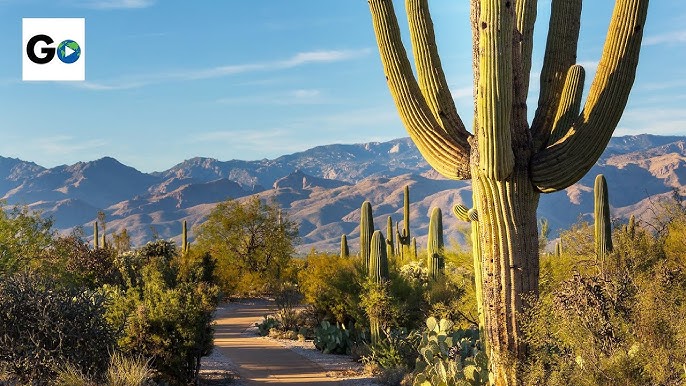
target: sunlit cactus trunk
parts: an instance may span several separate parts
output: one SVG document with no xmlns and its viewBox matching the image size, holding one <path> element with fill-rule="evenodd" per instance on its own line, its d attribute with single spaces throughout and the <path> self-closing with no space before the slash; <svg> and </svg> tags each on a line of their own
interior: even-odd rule
<svg viewBox="0 0 686 386">
<path fill-rule="evenodd" d="M 347 241 L 347 237 L 345 234 L 341 236 L 340 249 L 340 258 L 344 259 L 349 257 L 349 249 Z"/>
<path fill-rule="evenodd" d="M 396 237 L 398 241 L 398 252 L 401 260 L 416 259 L 416 253 L 413 254 L 412 245 L 412 238 L 410 232 L 410 209 L 409 186 L 404 186 L 403 205 L 403 228 L 401 231 L 398 223 L 396 226 Z"/>
<path fill-rule="evenodd" d="M 520 318 L 526 306 L 525 300 L 538 295 L 539 256 L 536 212 L 540 194 L 562 190 L 577 182 L 595 163 L 608 143 L 626 105 L 635 75 L 649 0 L 617 0 L 598 67 L 583 108 L 581 101 L 585 73 L 576 62 L 582 0 L 552 0 L 548 36 L 540 79 L 540 93 L 532 123 L 527 120 L 527 103 L 537 0 L 470 0 L 475 113 L 473 134 L 467 130 L 457 111 L 441 65 L 427 0 L 405 0 L 416 75 L 404 48 L 392 0 L 368 0 L 386 81 L 408 133 L 428 163 L 445 177 L 453 179 L 471 179 L 478 222 L 485 328 L 491 383 L 498 385 L 522 385 L 520 370 L 527 348 L 521 337 Z"/>
<path fill-rule="evenodd" d="M 432 279 L 435 279 L 442 275 L 443 275 L 445 266 L 443 251 L 444 247 L 442 217 L 442 213 L 440 208 L 433 208 L 430 219 L 427 243 L 427 265 Z"/>
<path fill-rule="evenodd" d="M 360 231 L 360 255 L 365 269 L 368 269 L 370 256 L 370 245 L 374 228 L 371 202 L 364 201 L 361 208 Z"/>
<path fill-rule="evenodd" d="M 594 228 L 596 252 L 597 264 L 602 275 L 606 273 L 606 261 L 609 254 L 613 249 L 611 234 L 611 223 L 609 201 L 607 183 L 605 177 L 601 174 L 596 176 L 594 187 Z"/>
<path fill-rule="evenodd" d="M 373 234 L 370 244 L 370 254 L 368 276 L 371 281 L 377 284 L 382 284 L 389 280 L 389 273 L 388 258 L 386 252 L 386 242 L 381 232 L 377 230 Z M 371 340 L 373 344 L 377 344 L 380 340 L 380 334 L 381 332 L 379 316 L 377 315 L 370 315 L 370 324 Z"/>
</svg>

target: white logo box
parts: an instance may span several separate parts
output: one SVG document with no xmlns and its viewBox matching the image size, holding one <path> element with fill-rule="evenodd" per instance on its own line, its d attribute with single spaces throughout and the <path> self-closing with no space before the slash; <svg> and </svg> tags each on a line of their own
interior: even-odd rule
<svg viewBox="0 0 686 386">
<path fill-rule="evenodd" d="M 86 46 L 85 31 L 85 18 L 22 18 L 22 80 L 27 81 L 85 81 Z M 81 51 L 79 59 L 70 64 L 64 63 L 56 55 L 49 63 L 39 64 L 32 62 L 27 55 L 27 42 L 36 35 L 47 35 L 55 41 L 49 46 L 42 42 L 36 44 L 34 51 L 37 55 L 42 57 L 41 48 L 50 47 L 56 49 L 63 40 L 72 40 L 78 43 Z"/>
</svg>

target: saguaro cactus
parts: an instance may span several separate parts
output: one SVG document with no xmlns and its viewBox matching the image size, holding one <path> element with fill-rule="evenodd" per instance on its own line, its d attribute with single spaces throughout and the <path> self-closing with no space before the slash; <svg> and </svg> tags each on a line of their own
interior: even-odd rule
<svg viewBox="0 0 686 386">
<path fill-rule="evenodd" d="M 386 253 L 386 243 L 384 238 L 380 231 L 376 230 L 373 234 L 370 246 L 370 256 L 368 272 L 369 278 L 374 282 L 379 284 L 388 280 L 389 276 L 388 259 Z M 380 336 L 380 322 L 378 317 L 370 314 L 370 326 L 372 343 L 378 343 Z"/>
<path fill-rule="evenodd" d="M 403 228 L 401 232 L 397 223 L 396 226 L 396 236 L 398 240 L 398 252 L 400 255 L 402 261 L 411 257 L 411 245 L 410 222 L 410 211 L 409 186 L 404 186 L 403 219 Z"/>
<path fill-rule="evenodd" d="M 635 234 L 636 224 L 635 215 L 631 214 L 627 227 L 627 232 L 631 240 L 635 239 Z"/>
<path fill-rule="evenodd" d="M 427 0 L 406 0 L 411 42 L 416 66 L 416 78 L 403 44 L 392 0 L 369 0 L 373 25 L 387 82 L 406 129 L 428 163 L 444 176 L 454 179 L 471 179 L 475 206 L 479 214 L 479 231 L 482 248 L 484 301 L 491 378 L 496 385 L 520 385 L 517 363 L 525 358 L 527 349 L 521 334 L 520 321 L 526 298 L 538 294 L 539 262 L 536 211 L 540 194 L 564 189 L 579 180 L 594 164 L 606 146 L 621 116 L 634 80 L 649 0 L 616 0 L 603 52 L 584 107 L 580 112 L 583 69 L 576 62 L 582 0 L 552 0 L 546 49 L 540 79 L 540 95 L 532 123 L 527 122 L 527 102 L 537 0 L 470 0 L 472 33 L 475 112 L 473 136 L 466 128 L 455 107 L 440 61 Z"/>
<path fill-rule="evenodd" d="M 435 279 L 444 273 L 444 269 L 445 265 L 443 251 L 444 245 L 442 219 L 442 213 L 440 208 L 434 208 L 431 213 L 429 226 L 427 246 L 427 264 L 431 277 Z"/>
<path fill-rule="evenodd" d="M 182 223 L 182 243 L 181 250 L 183 254 L 184 254 L 188 253 L 189 249 L 188 237 L 187 228 L 187 222 L 185 219 Z"/>
<path fill-rule="evenodd" d="M 369 267 L 370 251 L 370 246 L 372 235 L 374 231 L 374 227 L 371 202 L 365 201 L 362 205 L 361 209 L 360 232 L 360 256 L 363 262 L 365 268 Z"/>
<path fill-rule="evenodd" d="M 349 249 L 347 241 L 347 237 L 345 234 L 341 236 L 340 253 L 340 257 L 343 258 L 348 258 L 349 256 Z"/>
<path fill-rule="evenodd" d="M 387 255 L 389 259 L 393 258 L 395 254 L 394 252 L 395 244 L 394 246 L 393 229 L 393 224 L 392 217 L 388 215 L 387 224 L 387 233 L 388 237 L 386 241 L 386 243 Z"/>
<path fill-rule="evenodd" d="M 596 176 L 594 187 L 594 227 L 597 261 L 601 272 L 605 273 L 605 262 L 608 255 L 612 251 L 613 247 L 611 237 L 611 224 L 607 184 L 605 177 L 601 174 Z"/>
<path fill-rule="evenodd" d="M 93 240 L 94 244 L 94 249 L 98 249 L 99 247 L 99 234 L 98 236 L 99 231 L 98 227 L 98 223 L 96 220 L 93 225 L 93 232 L 94 236 Z"/>
<path fill-rule="evenodd" d="M 472 251 L 474 271 L 475 281 L 475 292 L 477 303 L 477 311 L 479 319 L 479 329 L 482 334 L 484 333 L 485 323 L 485 317 L 483 307 L 483 287 L 482 283 L 483 265 L 482 259 L 483 255 L 481 251 L 479 226 L 478 217 L 478 212 L 474 209 L 469 209 L 465 206 L 460 204 L 453 207 L 453 211 L 457 218 L 471 224 L 471 233 Z"/>
</svg>

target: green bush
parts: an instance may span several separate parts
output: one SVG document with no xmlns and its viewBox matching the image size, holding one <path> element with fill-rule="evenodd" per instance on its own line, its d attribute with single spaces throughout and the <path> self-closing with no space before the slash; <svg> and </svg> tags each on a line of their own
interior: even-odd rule
<svg viewBox="0 0 686 386">
<path fill-rule="evenodd" d="M 359 263 L 354 258 L 342 258 L 338 255 L 333 254 L 317 253 L 313 251 L 306 257 L 304 266 L 298 275 L 298 282 L 300 290 L 304 297 L 304 301 L 312 306 L 318 315 L 319 320 L 329 320 L 346 325 L 367 319 L 360 305 L 360 295 L 362 291 L 362 284 L 366 279 L 366 274 Z"/>
<path fill-rule="evenodd" d="M 156 256 L 151 253 L 170 253 L 174 251 L 161 242 L 142 250 L 148 254 L 142 258 L 135 253 L 126 255 L 124 261 L 131 263 L 123 266 L 131 272 L 126 275 L 129 286 L 123 288 L 107 287 L 111 302 L 107 315 L 110 322 L 121 330 L 118 339 L 118 346 L 127 355 L 151 358 L 151 366 L 158 371 L 166 382 L 174 384 L 183 384 L 197 380 L 201 356 L 209 355 L 213 346 L 212 314 L 218 301 L 219 291 L 216 285 L 204 281 L 196 282 L 190 281 L 188 275 L 182 274 L 173 256 L 164 255 Z M 211 269 L 211 264 L 202 264 L 202 259 L 200 265 L 189 271 L 195 271 L 202 266 L 206 269 Z M 212 277 L 212 273 L 208 272 L 198 277 Z M 136 264 L 143 264 L 139 271 L 135 268 Z"/>
<path fill-rule="evenodd" d="M 255 323 L 255 325 L 258 329 L 258 334 L 261 336 L 267 336 L 272 329 L 276 328 L 278 329 L 281 325 L 278 320 L 271 316 L 265 316 L 262 322 L 258 323 Z"/>
<path fill-rule="evenodd" d="M 0 349 L 0 370 L 13 376 L 23 383 L 33 383 L 42 384 L 55 377 L 59 369 L 65 366 L 71 366 L 81 372 L 95 375 L 102 374 L 107 367 L 109 360 L 109 353 L 114 345 L 113 333 L 105 318 L 104 297 L 99 293 L 83 288 L 60 288 L 51 280 L 24 274 L 16 274 L 0 281 Z"/>
</svg>

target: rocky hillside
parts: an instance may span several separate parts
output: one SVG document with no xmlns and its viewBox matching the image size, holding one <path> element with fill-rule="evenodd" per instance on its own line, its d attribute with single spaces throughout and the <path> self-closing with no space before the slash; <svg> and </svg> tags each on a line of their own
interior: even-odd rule
<svg viewBox="0 0 686 386">
<path fill-rule="evenodd" d="M 385 230 L 387 216 L 392 216 L 394 222 L 402 219 L 402 190 L 408 184 L 411 192 L 411 232 L 424 244 L 430 209 L 436 206 L 443 208 L 447 240 L 459 241 L 466 224 L 461 224 L 449 213 L 454 203 L 472 204 L 470 182 L 445 180 L 431 170 L 408 137 L 381 143 L 322 146 L 270 160 L 248 161 L 235 160 L 227 161 L 199 157 L 184 161 L 166 171 L 147 174 L 108 158 L 47 169 L 31 162 L 0 157 L 0 197 L 10 204 L 24 204 L 54 218 L 59 229 L 64 232 L 81 225 L 88 233 L 99 209 L 104 210 L 108 219 L 108 231 L 126 228 L 132 234 L 134 243 L 141 244 L 150 239 L 154 232 L 165 238 L 178 237 L 181 231 L 180 222 L 187 219 L 190 225 L 199 225 L 216 203 L 230 198 L 239 199 L 258 193 L 264 199 L 277 201 L 300 226 L 301 252 L 312 248 L 337 250 L 341 233 L 349 234 L 350 246 L 355 249 L 359 223 L 358 209 L 365 198 L 373 203 L 375 224 Z M 592 213 L 592 188 L 595 175 L 602 172 L 607 177 L 613 216 L 622 219 L 633 213 L 644 217 L 650 214 L 649 208 L 658 196 L 667 196 L 675 189 L 686 195 L 686 138 L 641 135 L 614 138 L 597 164 L 581 181 L 564 191 L 542 196 L 538 216 L 549 219 L 553 233 Z"/>
</svg>

